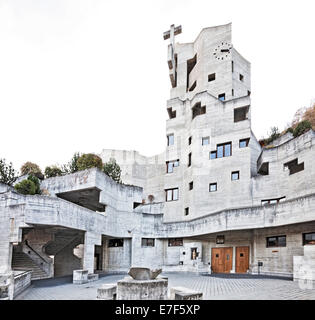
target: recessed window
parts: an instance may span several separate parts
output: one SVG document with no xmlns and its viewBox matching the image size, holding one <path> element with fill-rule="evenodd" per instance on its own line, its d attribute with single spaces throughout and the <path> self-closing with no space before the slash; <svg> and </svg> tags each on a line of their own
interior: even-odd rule
<svg viewBox="0 0 315 320">
<path fill-rule="evenodd" d="M 123 243 L 124 243 L 123 239 L 109 239 L 108 243 L 108 247 L 123 247 Z"/>
<path fill-rule="evenodd" d="M 218 97 L 219 100 L 224 101 L 225 99 L 225 93 L 221 93 L 223 94 L 219 94 Z"/>
<path fill-rule="evenodd" d="M 178 246 L 183 246 L 183 239 L 181 238 L 170 238 L 172 239 L 168 239 L 168 245 L 169 247 Z"/>
<path fill-rule="evenodd" d="M 165 190 L 166 194 L 166 201 L 174 201 L 178 200 L 178 192 L 179 194 L 178 188 L 175 188 L 171 189 L 167 189 Z"/>
<path fill-rule="evenodd" d="M 217 191 L 217 183 L 210 183 L 209 186 L 209 192 L 213 192 Z"/>
<path fill-rule="evenodd" d="M 192 109 L 192 118 L 193 120 L 196 116 L 201 115 L 206 113 L 206 106 L 201 106 L 201 102 L 199 102 L 195 104 Z"/>
<path fill-rule="evenodd" d="M 232 89 L 232 96 L 234 96 L 234 89 Z"/>
<path fill-rule="evenodd" d="M 142 247 L 154 247 L 155 245 L 155 239 L 153 238 L 143 238 L 142 237 L 141 242 Z"/>
<path fill-rule="evenodd" d="M 239 171 L 235 171 L 231 173 L 231 179 L 232 181 L 237 180 L 239 180 L 239 175 L 240 177 Z"/>
<path fill-rule="evenodd" d="M 287 169 L 289 170 L 289 174 L 291 175 L 304 170 L 304 162 L 298 164 L 298 160 L 297 158 L 284 164 L 284 169 L 287 170 Z"/>
<path fill-rule="evenodd" d="M 189 190 L 192 190 L 193 188 L 193 182 L 192 180 L 189 184 Z"/>
<path fill-rule="evenodd" d="M 248 116 L 249 106 L 244 106 L 246 107 L 242 107 L 234 109 L 234 122 L 238 122 L 240 121 L 247 120 L 248 118 Z"/>
<path fill-rule="evenodd" d="M 192 141 L 192 136 L 190 136 L 188 140 L 188 145 L 191 145 Z"/>
<path fill-rule="evenodd" d="M 279 236 L 267 237 L 266 240 L 266 247 L 286 247 L 286 237 L 285 235 L 283 236 Z"/>
<path fill-rule="evenodd" d="M 239 140 L 239 148 L 243 148 L 248 147 L 249 141 L 251 139 L 247 138 L 245 139 L 243 139 Z"/>
<path fill-rule="evenodd" d="M 172 168 L 180 166 L 179 165 L 179 159 L 177 160 L 171 161 L 167 161 L 166 163 L 166 167 L 167 173 L 173 173 L 174 169 Z"/>
<path fill-rule="evenodd" d="M 208 137 L 203 137 L 202 140 L 202 145 L 209 145 L 210 141 L 210 138 Z"/>
<path fill-rule="evenodd" d="M 233 73 L 234 71 L 234 61 L 231 61 L 231 69 Z"/>
<path fill-rule="evenodd" d="M 216 75 L 214 72 L 213 74 L 209 74 L 208 77 L 208 82 L 214 81 L 216 76 Z"/>
<path fill-rule="evenodd" d="M 284 195 L 283 197 L 270 199 L 261 200 L 261 204 L 264 205 L 273 204 L 277 204 L 282 201 L 284 201 L 286 197 Z"/>
<path fill-rule="evenodd" d="M 190 167 L 192 162 L 192 153 L 189 153 L 188 158 L 188 167 Z"/>
<path fill-rule="evenodd" d="M 239 76 L 240 81 L 244 81 L 244 77 L 241 73 Z"/>
<path fill-rule="evenodd" d="M 169 119 L 177 118 L 176 117 L 176 110 L 173 111 L 172 108 L 167 108 L 168 113 L 169 117 Z"/>
<path fill-rule="evenodd" d="M 228 143 L 217 145 L 217 158 L 226 157 L 231 156 L 232 152 L 232 143 L 230 142 Z"/>
<path fill-rule="evenodd" d="M 167 136 L 167 146 L 174 145 L 174 134 L 171 134 Z"/>
<path fill-rule="evenodd" d="M 262 163 L 258 171 L 259 174 L 264 175 L 269 175 L 269 162 L 265 162 L 263 163 Z"/>
<path fill-rule="evenodd" d="M 185 210 L 185 216 L 189 215 L 189 207 L 186 207 Z"/>
<path fill-rule="evenodd" d="M 315 232 L 311 233 L 304 233 L 303 236 L 303 245 L 315 245 Z"/>
<path fill-rule="evenodd" d="M 217 157 L 217 152 L 215 151 L 211 151 L 210 154 L 210 159 L 216 159 Z"/>
</svg>

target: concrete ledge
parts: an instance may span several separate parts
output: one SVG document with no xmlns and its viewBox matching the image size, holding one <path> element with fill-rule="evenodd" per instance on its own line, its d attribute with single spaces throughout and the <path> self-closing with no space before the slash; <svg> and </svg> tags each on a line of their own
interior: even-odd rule
<svg viewBox="0 0 315 320">
<path fill-rule="evenodd" d="M 203 298 L 203 293 L 192 290 L 188 288 L 182 287 L 172 287 L 170 290 L 170 299 L 173 300 L 202 300 Z"/>
<path fill-rule="evenodd" d="M 73 283 L 76 284 L 81 284 L 88 283 L 88 270 L 74 270 L 73 273 Z"/>
<path fill-rule="evenodd" d="M 102 300 L 116 300 L 117 290 L 117 284 L 113 283 L 109 284 L 104 284 L 100 287 L 97 290 L 97 299 Z"/>
</svg>

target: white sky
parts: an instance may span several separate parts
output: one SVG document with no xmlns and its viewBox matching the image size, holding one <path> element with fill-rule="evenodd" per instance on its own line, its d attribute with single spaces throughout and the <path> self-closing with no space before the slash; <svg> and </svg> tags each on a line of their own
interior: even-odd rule
<svg viewBox="0 0 315 320">
<path fill-rule="evenodd" d="M 164 41 L 162 35 L 172 23 L 182 25 L 183 33 L 176 37 L 178 42 L 193 42 L 202 28 L 232 22 L 233 46 L 252 64 L 252 128 L 258 139 L 266 135 L 272 125 L 278 126 L 280 130 L 290 121 L 298 108 L 308 106 L 315 97 L 315 25 L 314 21 L 315 2 L 306 0 L 292 1 L 288 0 L 240 1 L 165 0 L 161 1 L 137 0 L 0 0 L 0 157 L 12 162 L 17 169 L 26 161 L 36 162 L 44 169 L 46 165 L 66 163 L 75 151 L 100 153 L 103 148 L 136 150 L 145 155 L 154 155 L 163 151 L 166 143 L 165 134 L 166 107 L 170 86 L 166 56 L 168 41 Z"/>
</svg>

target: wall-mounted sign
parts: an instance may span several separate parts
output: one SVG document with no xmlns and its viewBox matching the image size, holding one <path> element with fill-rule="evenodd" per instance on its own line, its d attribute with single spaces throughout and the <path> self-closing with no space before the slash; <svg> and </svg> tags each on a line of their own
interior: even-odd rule
<svg viewBox="0 0 315 320">
<path fill-rule="evenodd" d="M 216 238 L 216 244 L 224 244 L 224 242 L 225 238 L 224 240 L 224 235 L 218 235 Z"/>
</svg>

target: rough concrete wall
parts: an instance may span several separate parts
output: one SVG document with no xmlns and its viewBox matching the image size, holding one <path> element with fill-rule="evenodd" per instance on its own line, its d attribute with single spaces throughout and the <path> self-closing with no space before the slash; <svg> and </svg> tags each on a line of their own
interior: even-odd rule
<svg viewBox="0 0 315 320">
<path fill-rule="evenodd" d="M 73 270 L 77 270 L 82 269 L 82 259 L 80 259 L 73 254 L 73 251 L 74 247 L 71 243 L 63 249 L 54 256 L 54 273 L 55 277 L 68 275 L 72 275 L 73 274 Z"/>
<path fill-rule="evenodd" d="M 107 272 L 113 272 L 126 271 L 130 268 L 131 264 L 131 239 L 124 239 L 123 247 L 108 247 L 108 240 L 104 241 L 103 246 L 103 269 Z"/>
</svg>

